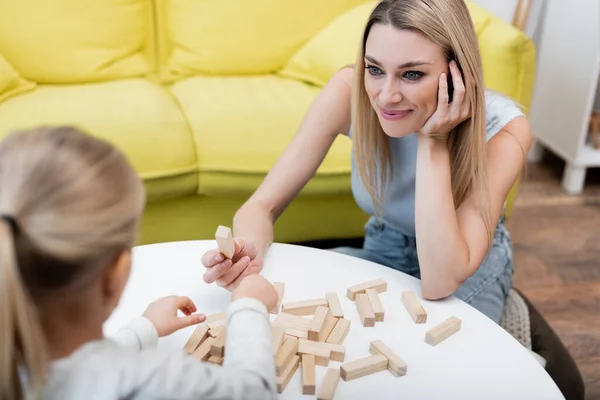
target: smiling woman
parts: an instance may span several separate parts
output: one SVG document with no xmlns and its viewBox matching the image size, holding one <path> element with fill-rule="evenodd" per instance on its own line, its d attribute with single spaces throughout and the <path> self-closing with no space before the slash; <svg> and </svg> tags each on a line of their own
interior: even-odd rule
<svg viewBox="0 0 600 400">
<path fill-rule="evenodd" d="M 264 257 L 273 239 L 273 224 L 318 168 L 339 132 L 347 132 L 353 141 L 352 190 L 358 205 L 372 216 L 365 228 L 364 248 L 339 248 L 334 250 L 373 261 L 421 278 L 423 297 L 437 300 L 454 294 L 498 322 L 512 282 L 513 271 L 511 242 L 501 216 L 506 197 L 521 171 L 531 140 L 529 124 L 516 104 L 509 99 L 484 87 L 477 38 L 465 0 L 383 0 L 374 8 L 366 25 L 355 68 L 345 68 L 332 77 L 310 107 L 296 135 L 259 188 L 237 212 L 234 219 L 236 250 L 233 258 L 224 260 L 215 250 L 204 253 L 203 263 L 208 269 L 205 279 L 232 290 L 246 275 L 260 272 Z"/>
</svg>

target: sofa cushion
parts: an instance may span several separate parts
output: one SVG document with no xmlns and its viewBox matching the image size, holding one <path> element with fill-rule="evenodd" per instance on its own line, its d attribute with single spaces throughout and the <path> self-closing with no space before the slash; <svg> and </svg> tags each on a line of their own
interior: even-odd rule
<svg viewBox="0 0 600 400">
<path fill-rule="evenodd" d="M 187 117 L 195 138 L 199 163 L 199 193 L 210 195 L 250 194 L 257 187 L 295 134 L 304 115 L 319 89 L 297 81 L 284 79 L 273 75 L 264 76 L 219 78 L 215 77 L 193 77 L 177 83 L 170 88 Z M 351 143 L 348 138 L 339 136 L 314 178 L 305 189 L 305 193 L 331 193 L 350 192 L 350 159 Z"/>
<path fill-rule="evenodd" d="M 35 83 L 24 79 L 19 74 L 0 53 L 0 103 L 9 98 L 33 89 L 36 87 Z"/>
<path fill-rule="evenodd" d="M 0 52 L 10 59 L 13 66 L 26 78 L 42 83 L 67 83 L 95 81 L 144 75 L 149 71 L 149 66 L 142 52 L 148 36 L 151 7 L 150 1 L 142 0 L 94 0 L 90 1 L 72 0 L 17 0 L 19 1 L 0 1 Z"/>
<path fill-rule="evenodd" d="M 147 184 L 149 200 L 196 192 L 197 180 L 196 170 L 197 166 L 192 136 L 179 110 L 165 89 L 142 79 L 134 79 L 102 83 L 59 86 L 40 85 L 33 91 L 10 99 L 0 105 L 0 139 L 11 131 L 45 125 L 75 125 L 93 135 L 106 139 L 124 152 Z"/>
<path fill-rule="evenodd" d="M 166 29 L 168 51 L 170 58 L 167 69 L 169 78 L 175 79 L 199 73 L 206 74 L 259 74 L 270 73 L 282 67 L 292 54 L 296 51 L 320 29 L 340 14 L 365 0 L 311 0 L 293 1 L 271 0 L 234 1 L 230 0 L 161 0 L 157 8 L 161 14 Z"/>
</svg>

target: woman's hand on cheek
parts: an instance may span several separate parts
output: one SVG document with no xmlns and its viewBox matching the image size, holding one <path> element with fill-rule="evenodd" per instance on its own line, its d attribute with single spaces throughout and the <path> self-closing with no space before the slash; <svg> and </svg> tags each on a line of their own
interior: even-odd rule
<svg viewBox="0 0 600 400">
<path fill-rule="evenodd" d="M 442 73 L 439 79 L 438 100 L 437 109 L 426 122 L 419 132 L 420 134 L 434 138 L 446 140 L 448 133 L 459 124 L 470 117 L 470 103 L 465 95 L 465 86 L 459 69 L 455 61 L 450 61 L 450 69 L 454 88 L 453 93 L 453 99 L 451 103 L 448 103 L 449 99 L 448 86 L 446 74 Z"/>
</svg>

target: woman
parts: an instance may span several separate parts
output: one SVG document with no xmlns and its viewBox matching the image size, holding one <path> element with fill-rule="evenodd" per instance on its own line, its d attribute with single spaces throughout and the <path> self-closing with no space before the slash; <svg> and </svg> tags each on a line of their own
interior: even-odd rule
<svg viewBox="0 0 600 400">
<path fill-rule="evenodd" d="M 440 299 L 453 294 L 474 306 L 495 321 L 499 322 L 505 299 L 512 284 L 513 267 L 510 240 L 501 216 L 506 197 L 519 175 L 531 143 L 529 123 L 515 104 L 501 95 L 485 90 L 477 39 L 468 9 L 463 0 L 383 0 L 374 9 L 366 25 L 355 68 L 341 69 L 325 86 L 309 109 L 295 137 L 259 188 L 234 216 L 236 252 L 232 260 L 226 260 L 215 250 L 203 255 L 206 282 L 215 282 L 231 290 L 246 276 L 261 271 L 264 256 L 273 238 L 273 223 L 316 171 L 339 132 L 348 132 L 353 142 L 352 189 L 357 203 L 372 216 L 366 226 L 365 244 L 362 249 L 341 248 L 336 250 L 380 263 L 421 278 L 423 296 L 428 299 Z"/>
</svg>

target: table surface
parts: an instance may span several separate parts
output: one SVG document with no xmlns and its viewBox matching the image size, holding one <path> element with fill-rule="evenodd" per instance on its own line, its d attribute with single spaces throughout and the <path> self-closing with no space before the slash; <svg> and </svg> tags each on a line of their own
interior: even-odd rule
<svg viewBox="0 0 600 400">
<path fill-rule="evenodd" d="M 395 377 L 387 370 L 347 382 L 340 380 L 334 399 L 380 398 L 429 399 L 563 399 L 562 394 L 541 365 L 511 336 L 491 320 L 467 304 L 453 297 L 438 301 L 428 301 L 420 298 L 420 280 L 381 265 L 329 251 L 275 243 L 268 253 L 262 273 L 272 282 L 285 282 L 284 302 L 325 297 L 325 292 L 337 292 L 346 318 L 351 320 L 350 331 L 344 343 L 347 347 L 345 362 L 370 355 L 369 341 L 381 339 L 407 363 L 408 371 L 405 376 Z M 175 242 L 142 246 L 134 248 L 132 273 L 119 305 L 104 326 L 104 333 L 109 335 L 134 317 L 142 314 L 149 303 L 160 297 L 170 295 L 187 295 L 195 302 L 200 312 L 210 314 L 225 311 L 230 302 L 230 293 L 214 284 L 206 285 L 202 278 L 205 269 L 200 262 L 203 252 L 216 247 L 216 241 Z M 377 278 L 387 279 L 388 290 L 380 295 L 385 312 L 385 320 L 367 328 L 362 326 L 354 303 L 346 297 L 346 289 L 350 286 Z M 462 330 L 436 346 L 424 343 L 425 331 L 453 315 L 462 320 Z M 415 324 L 401 302 L 402 290 L 414 290 L 429 315 L 425 324 Z M 189 327 L 159 340 L 159 349 L 181 349 L 196 327 Z M 279 398 L 286 399 L 308 399 L 316 397 L 301 394 L 300 368 Z M 326 371 L 325 367 L 317 366 L 316 376 L 317 390 Z M 331 361 L 328 367 L 338 367 L 340 363 Z"/>
</svg>

